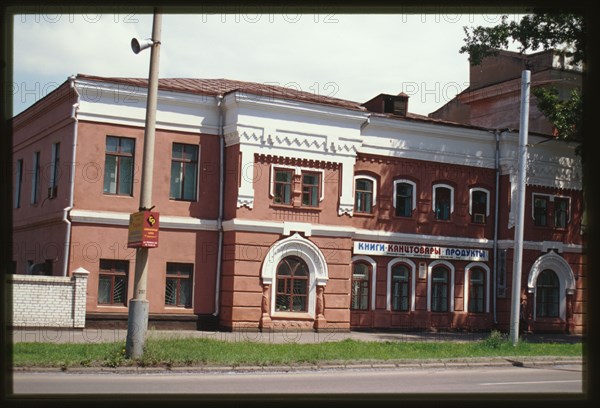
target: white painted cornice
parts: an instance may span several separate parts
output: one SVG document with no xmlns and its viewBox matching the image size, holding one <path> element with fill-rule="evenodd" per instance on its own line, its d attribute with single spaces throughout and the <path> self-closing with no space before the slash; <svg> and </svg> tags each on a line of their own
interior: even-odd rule
<svg viewBox="0 0 600 408">
<path fill-rule="evenodd" d="M 84 223 L 128 226 L 130 213 L 104 211 L 100 211 L 73 209 L 70 213 L 72 223 Z M 190 217 L 160 215 L 160 229 L 204 230 L 211 231 L 217 231 L 217 221 Z"/>
</svg>

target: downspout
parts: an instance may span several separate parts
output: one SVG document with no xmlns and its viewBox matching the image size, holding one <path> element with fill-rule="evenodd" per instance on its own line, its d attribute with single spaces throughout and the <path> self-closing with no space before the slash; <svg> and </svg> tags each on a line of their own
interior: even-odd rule
<svg viewBox="0 0 600 408">
<path fill-rule="evenodd" d="M 76 149 L 78 137 L 78 123 L 77 114 L 80 104 L 80 95 L 77 90 L 75 84 L 76 76 L 70 76 L 69 79 L 71 88 L 77 97 L 76 102 L 72 105 L 71 118 L 74 124 L 72 152 L 71 159 L 71 168 L 69 180 L 69 191 L 68 206 L 63 209 L 63 215 L 62 220 L 67 226 L 65 236 L 65 254 L 63 266 L 63 276 L 67 277 L 70 257 L 71 235 L 72 224 L 69 219 L 69 216 L 74 204 L 74 185 L 76 165 Z"/>
<path fill-rule="evenodd" d="M 500 159 L 499 155 L 500 145 L 500 134 L 504 132 L 504 130 L 494 129 L 495 141 L 495 192 L 494 215 L 494 227 L 493 250 L 493 255 L 494 259 L 493 270 L 493 323 L 497 325 L 497 281 L 498 259 L 498 236 L 499 214 L 498 215 L 499 207 L 499 194 L 500 186 L 499 188 L 500 172 Z"/>
<path fill-rule="evenodd" d="M 223 234 L 223 226 L 222 226 L 224 207 L 224 128 L 223 95 L 219 95 L 215 98 L 217 99 L 218 114 L 219 156 L 219 210 L 217 222 L 218 236 L 217 270 L 215 285 L 215 311 L 212 316 L 218 316 L 220 311 L 220 282 L 222 271 Z"/>
</svg>

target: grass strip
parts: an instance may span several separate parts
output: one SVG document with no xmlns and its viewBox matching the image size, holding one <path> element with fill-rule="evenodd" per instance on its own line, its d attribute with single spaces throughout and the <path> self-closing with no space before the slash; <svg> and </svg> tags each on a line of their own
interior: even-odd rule
<svg viewBox="0 0 600 408">
<path fill-rule="evenodd" d="M 317 364 L 321 362 L 352 362 L 357 363 L 368 361 L 428 360 L 486 357 L 568 356 L 575 357 L 582 357 L 582 344 L 535 343 L 519 342 L 515 348 L 509 341 L 495 339 L 491 337 L 480 342 L 460 343 L 446 341 L 434 342 L 369 342 L 347 339 L 342 341 L 307 344 L 294 343 L 278 344 L 245 341 L 239 342 L 232 342 L 210 339 L 147 339 L 143 358 L 136 360 L 130 360 L 125 357 L 124 343 L 63 344 L 41 343 L 17 343 L 13 345 L 13 367 L 71 367 L 102 366 L 107 367 L 130 366 L 169 366 L 222 365 L 231 366 L 250 365 L 265 366 L 274 365 Z"/>
</svg>

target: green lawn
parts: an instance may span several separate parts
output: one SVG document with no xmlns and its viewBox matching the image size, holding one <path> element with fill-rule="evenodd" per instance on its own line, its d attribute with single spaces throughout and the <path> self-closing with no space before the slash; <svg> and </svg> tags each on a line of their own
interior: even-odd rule
<svg viewBox="0 0 600 408">
<path fill-rule="evenodd" d="M 328 361 L 332 362 L 391 361 L 422 359 L 454 359 L 479 357 L 582 356 L 582 344 L 533 343 L 521 342 L 515 347 L 507 341 L 492 334 L 483 341 L 466 343 L 446 342 L 367 342 L 352 340 L 306 344 L 293 343 L 281 344 L 250 342 L 231 342 L 208 339 L 147 339 L 143 358 L 134 361 L 125 358 L 124 343 L 68 344 L 33 343 L 16 343 L 13 347 L 13 367 L 35 366 L 40 367 L 68 367 L 102 366 L 109 367 L 139 365 L 144 366 L 239 365 L 266 365 L 315 364 Z"/>
</svg>

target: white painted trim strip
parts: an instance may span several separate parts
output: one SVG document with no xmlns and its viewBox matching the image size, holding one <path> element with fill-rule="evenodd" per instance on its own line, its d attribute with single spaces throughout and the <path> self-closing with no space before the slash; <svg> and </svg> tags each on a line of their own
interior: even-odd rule
<svg viewBox="0 0 600 408">
<path fill-rule="evenodd" d="M 77 210 L 71 210 L 71 222 L 80 223 L 104 224 L 111 225 L 118 225 L 127 226 L 129 223 L 129 213 L 101 211 Z M 217 231 L 217 220 L 211 220 L 201 219 L 190 217 L 168 216 L 160 215 L 160 229 L 167 229 L 201 230 L 212 231 Z"/>
</svg>

